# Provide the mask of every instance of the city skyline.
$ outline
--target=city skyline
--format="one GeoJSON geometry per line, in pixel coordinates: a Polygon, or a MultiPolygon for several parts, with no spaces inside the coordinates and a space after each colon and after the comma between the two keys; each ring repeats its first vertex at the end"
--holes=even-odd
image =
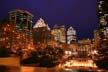
{"type": "Polygon", "coordinates": [[[74,72],[108,72],[108,0],[87,0],[66,0],[68,1],[62,0],[46,0],[24,1],[20,1],[22,0],[14,1],[2,0],[0,5],[1,10],[0,17],[0,71],[11,72],[23,72],[27,71],[32,72],[38,71],[45,72],[66,72],[70,71],[74,72]]]}
{"type": "Polygon", "coordinates": [[[89,1],[91,0],[85,1],[73,0],[63,1],[59,0],[61,1],[54,0],[56,1],[47,1],[49,0],[45,1],[40,0],[34,1],[12,1],[4,0],[0,2],[1,4],[0,8],[3,10],[1,10],[0,19],[2,19],[8,15],[8,12],[13,10],[18,9],[26,10],[33,14],[34,15],[33,24],[34,25],[41,16],[45,21],[45,23],[47,23],[51,28],[56,24],[61,25],[65,25],[67,29],[69,26],[73,26],[77,32],[77,37],[78,39],[89,38],[93,38],[93,34],[95,29],[96,29],[98,24],[97,21],[96,9],[97,5],[97,1],[89,1]],[[14,3],[14,7],[13,5],[14,3]]]}

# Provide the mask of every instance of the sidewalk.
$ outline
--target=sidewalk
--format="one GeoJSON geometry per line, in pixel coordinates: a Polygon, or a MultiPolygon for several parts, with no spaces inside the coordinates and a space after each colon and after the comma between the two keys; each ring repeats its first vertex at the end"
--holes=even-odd
{"type": "Polygon", "coordinates": [[[18,66],[19,68],[20,64],[20,59],[17,57],[0,57],[0,65],[3,66],[18,66]]]}

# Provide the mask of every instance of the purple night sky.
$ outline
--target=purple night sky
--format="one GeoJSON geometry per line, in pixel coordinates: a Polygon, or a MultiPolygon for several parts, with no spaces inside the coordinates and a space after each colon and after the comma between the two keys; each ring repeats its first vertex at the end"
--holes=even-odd
{"type": "Polygon", "coordinates": [[[96,29],[98,24],[97,21],[98,21],[97,14],[97,0],[0,0],[0,19],[1,19],[5,18],[8,14],[9,11],[17,9],[21,9],[26,10],[30,12],[34,15],[34,23],[41,17],[42,17],[48,25],[52,28],[54,25],[55,24],[61,25],[65,25],[67,29],[69,26],[73,26],[77,32],[77,39],[87,38],[91,38],[93,37],[93,33],[95,29],[96,29]]]}

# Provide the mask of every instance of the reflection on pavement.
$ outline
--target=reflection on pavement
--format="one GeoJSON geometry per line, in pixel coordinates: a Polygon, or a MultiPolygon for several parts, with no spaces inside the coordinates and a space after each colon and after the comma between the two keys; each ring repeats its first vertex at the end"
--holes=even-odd
{"type": "Polygon", "coordinates": [[[21,68],[15,67],[10,67],[4,66],[0,66],[0,72],[108,72],[108,71],[103,70],[99,69],[95,70],[88,70],[84,71],[86,70],[82,70],[68,69],[65,68],[63,69],[49,68],[36,67],[24,66],[19,67],[21,68]]]}
{"type": "Polygon", "coordinates": [[[54,68],[48,68],[36,67],[24,66],[19,67],[21,68],[16,67],[4,66],[0,66],[0,72],[59,72],[54,68]]]}
{"type": "Polygon", "coordinates": [[[21,72],[34,72],[34,67],[21,67],[21,72]]]}
{"type": "Polygon", "coordinates": [[[19,67],[15,67],[5,66],[0,66],[0,72],[20,72],[20,68],[19,67]]]}

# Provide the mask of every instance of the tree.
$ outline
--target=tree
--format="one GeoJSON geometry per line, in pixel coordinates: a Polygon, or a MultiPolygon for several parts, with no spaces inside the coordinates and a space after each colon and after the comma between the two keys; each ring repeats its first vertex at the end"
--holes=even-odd
{"type": "Polygon", "coordinates": [[[99,68],[108,69],[108,40],[101,40],[99,44],[99,48],[97,48],[98,54],[97,53],[96,58],[95,62],[96,64],[99,68]]]}
{"type": "Polygon", "coordinates": [[[3,46],[1,47],[0,48],[0,57],[9,57],[11,52],[10,49],[3,46]]]}
{"type": "Polygon", "coordinates": [[[46,46],[46,48],[41,48],[43,47],[38,48],[37,51],[35,51],[31,52],[31,56],[28,61],[25,61],[27,64],[29,60],[29,64],[31,60],[31,63],[38,63],[40,67],[53,67],[57,65],[58,63],[59,65],[60,60],[62,57],[64,53],[63,49],[59,47],[46,46]]]}

